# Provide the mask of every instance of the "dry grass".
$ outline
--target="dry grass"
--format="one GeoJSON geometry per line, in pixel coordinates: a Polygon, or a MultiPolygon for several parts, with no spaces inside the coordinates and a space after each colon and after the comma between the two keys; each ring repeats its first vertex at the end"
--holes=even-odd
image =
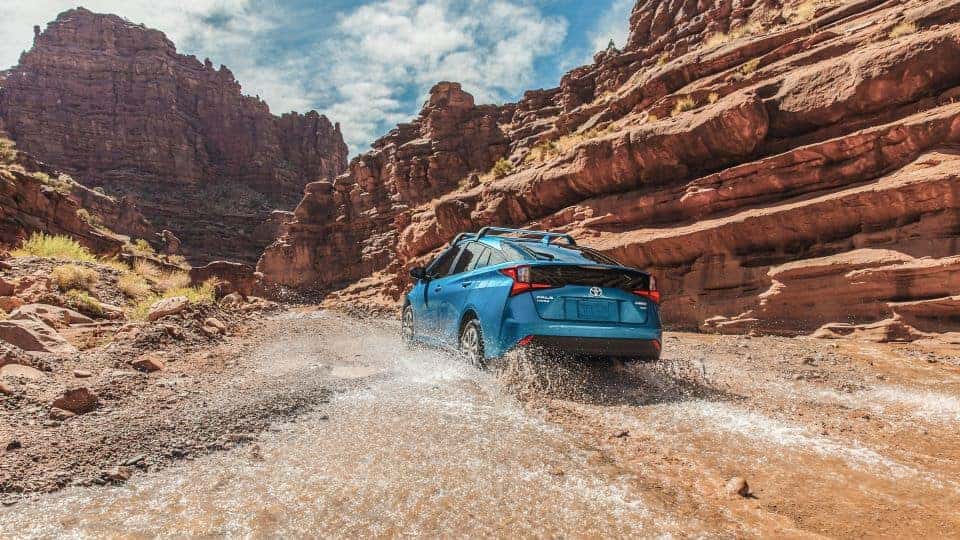
{"type": "Polygon", "coordinates": [[[0,163],[10,163],[16,159],[17,153],[14,142],[5,138],[0,138],[0,163]]]}
{"type": "Polygon", "coordinates": [[[132,272],[122,275],[118,281],[118,287],[125,296],[133,300],[140,300],[150,295],[152,291],[150,286],[143,276],[132,272]]]}
{"type": "Polygon", "coordinates": [[[68,264],[55,267],[51,272],[50,276],[53,281],[61,291],[67,291],[73,289],[92,291],[99,282],[99,275],[96,270],[75,264],[68,264]]]}
{"type": "Polygon", "coordinates": [[[731,39],[729,35],[720,31],[719,33],[714,33],[707,37],[703,44],[704,48],[714,48],[726,43],[731,39]]]}
{"type": "Polygon", "coordinates": [[[688,96],[677,100],[671,113],[671,116],[676,116],[681,113],[687,111],[697,108],[698,104],[692,97],[688,96]]]}
{"type": "Polygon", "coordinates": [[[889,36],[891,39],[895,39],[904,36],[913,34],[917,32],[918,28],[916,24],[912,22],[903,22],[898,24],[891,29],[889,36]]]}
{"type": "Polygon", "coordinates": [[[667,64],[670,60],[670,56],[667,52],[663,53],[659,56],[656,64],[658,67],[667,64]]]}
{"type": "Polygon", "coordinates": [[[708,101],[711,105],[712,104],[716,103],[719,99],[720,95],[716,92],[715,92],[710,93],[708,97],[708,101]]]}
{"type": "Polygon", "coordinates": [[[145,320],[150,311],[151,307],[157,302],[163,299],[179,296],[183,296],[187,298],[191,304],[211,304],[215,302],[216,298],[216,290],[218,283],[216,279],[210,279],[199,286],[193,287],[185,287],[168,290],[159,295],[155,294],[151,294],[139,300],[130,310],[128,314],[129,318],[133,320],[145,320]]]}
{"type": "Polygon", "coordinates": [[[815,17],[818,5],[818,0],[808,0],[798,5],[786,18],[793,23],[800,23],[810,21],[815,17]]]}
{"type": "Polygon", "coordinates": [[[4,320],[8,318],[10,316],[9,315],[5,310],[1,309],[0,310],[0,320],[4,320]]]}
{"type": "Polygon", "coordinates": [[[525,162],[543,162],[559,154],[560,150],[556,141],[547,141],[534,146],[525,158],[525,162]]]}
{"type": "Polygon", "coordinates": [[[98,264],[109,267],[113,269],[122,274],[125,274],[131,272],[131,267],[119,259],[113,258],[98,260],[98,264]]]}
{"type": "Polygon", "coordinates": [[[98,317],[103,316],[104,311],[99,301],[92,297],[88,292],[74,289],[66,292],[67,303],[71,308],[81,313],[91,316],[98,317]]]}
{"type": "Polygon", "coordinates": [[[144,239],[136,239],[134,242],[128,245],[129,251],[135,255],[146,257],[155,255],[156,253],[153,247],[144,239]]]}
{"type": "Polygon", "coordinates": [[[740,72],[745,76],[747,76],[753,73],[759,68],[760,64],[760,58],[754,58],[743,64],[740,68],[740,72]]]}
{"type": "Polygon", "coordinates": [[[50,235],[43,233],[34,233],[21,247],[10,253],[14,257],[25,257],[32,256],[74,261],[91,262],[96,261],[96,257],[72,238],[66,236],[50,235]]]}

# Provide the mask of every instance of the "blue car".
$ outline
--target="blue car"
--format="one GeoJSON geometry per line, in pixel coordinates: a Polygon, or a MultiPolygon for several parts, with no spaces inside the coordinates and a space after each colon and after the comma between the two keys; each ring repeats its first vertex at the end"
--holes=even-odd
{"type": "Polygon", "coordinates": [[[404,300],[401,319],[402,335],[406,343],[417,343],[457,349],[471,362],[480,366],[515,349],[553,350],[574,355],[612,357],[648,361],[660,359],[662,328],[659,312],[660,295],[654,277],[643,271],[625,266],[598,251],[578,245],[571,236],[548,232],[487,227],[474,234],[460,234],[427,268],[417,267],[409,272],[416,282],[404,300]]]}

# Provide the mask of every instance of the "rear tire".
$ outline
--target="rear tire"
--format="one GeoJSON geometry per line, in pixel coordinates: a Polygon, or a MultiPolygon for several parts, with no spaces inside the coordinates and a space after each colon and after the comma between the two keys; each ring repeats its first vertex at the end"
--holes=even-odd
{"type": "Polygon", "coordinates": [[[407,347],[412,346],[415,340],[414,325],[414,315],[412,306],[408,305],[404,307],[401,317],[401,337],[403,345],[407,347]]]}
{"type": "Polygon", "coordinates": [[[471,319],[464,324],[460,332],[459,347],[460,354],[471,364],[477,368],[481,368],[485,367],[485,360],[482,329],[477,319],[471,319]]]}

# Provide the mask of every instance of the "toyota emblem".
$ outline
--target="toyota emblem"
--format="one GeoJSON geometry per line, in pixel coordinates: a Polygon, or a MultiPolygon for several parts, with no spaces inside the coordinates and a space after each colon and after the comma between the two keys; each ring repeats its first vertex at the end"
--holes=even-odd
{"type": "Polygon", "coordinates": [[[591,287],[589,291],[590,296],[595,297],[599,297],[603,295],[603,290],[599,287],[591,287]]]}

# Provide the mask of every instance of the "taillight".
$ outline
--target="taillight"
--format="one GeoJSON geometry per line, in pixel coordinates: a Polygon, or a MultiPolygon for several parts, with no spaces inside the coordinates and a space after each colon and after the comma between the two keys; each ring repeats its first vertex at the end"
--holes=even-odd
{"type": "Polygon", "coordinates": [[[533,290],[538,289],[545,289],[552,288],[552,285],[545,283],[535,283],[531,282],[529,266],[520,266],[516,267],[501,269],[500,272],[513,280],[513,284],[510,291],[510,297],[533,290]]]}
{"type": "Polygon", "coordinates": [[[631,291],[636,295],[646,298],[657,304],[659,304],[661,300],[661,295],[659,289],[658,291],[655,277],[650,276],[649,281],[649,289],[642,289],[631,291]]]}

